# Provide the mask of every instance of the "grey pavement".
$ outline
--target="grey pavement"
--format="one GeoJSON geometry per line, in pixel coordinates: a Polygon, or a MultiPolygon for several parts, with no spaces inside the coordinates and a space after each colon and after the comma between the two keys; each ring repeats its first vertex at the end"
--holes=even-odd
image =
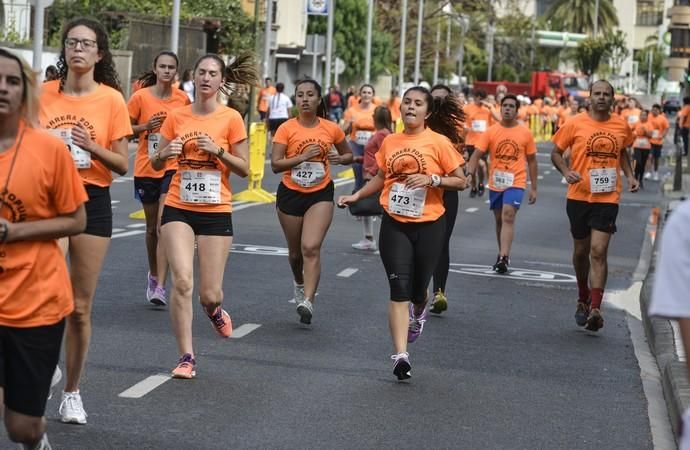
{"type": "MultiPolygon", "coordinates": [[[[322,250],[322,274],[312,327],[301,326],[291,303],[292,287],[284,240],[273,205],[236,205],[234,215],[235,247],[229,258],[224,281],[225,303],[236,329],[260,325],[239,339],[218,339],[196,302],[194,329],[197,375],[192,381],[168,380],[138,398],[123,398],[120,394],[152,376],[169,373],[178,358],[166,308],[152,308],[145,302],[146,260],[141,222],[127,216],[140,207],[132,198],[132,181],[125,178],[112,186],[116,231],[99,283],[93,316],[94,332],[86,373],[81,388],[89,422],[86,426],[60,424],[57,412],[59,394],[47,404],[48,434],[55,448],[75,449],[386,448],[435,448],[576,449],[589,448],[640,449],[653,448],[647,404],[626,320],[627,312],[605,305],[606,327],[595,335],[576,326],[573,319],[576,289],[570,264],[572,247],[565,210],[565,187],[548,159],[548,145],[539,145],[539,201],[519,211],[510,278],[487,273],[497,254],[493,224],[485,197],[471,199],[463,192],[451,247],[452,270],[448,282],[449,310],[439,317],[430,317],[420,339],[410,346],[413,378],[400,384],[392,374],[391,347],[386,317],[388,288],[379,255],[354,251],[349,245],[361,238],[361,224],[338,209],[322,250]]],[[[660,183],[649,181],[643,193],[624,194],[617,227],[610,249],[609,291],[626,290],[633,281],[651,209],[661,202],[660,183]]],[[[263,187],[274,192],[280,178],[268,172],[263,187]]],[[[247,182],[233,178],[234,190],[242,190],[247,182]]],[[[336,188],[336,195],[351,191],[351,183],[336,188]]]]}

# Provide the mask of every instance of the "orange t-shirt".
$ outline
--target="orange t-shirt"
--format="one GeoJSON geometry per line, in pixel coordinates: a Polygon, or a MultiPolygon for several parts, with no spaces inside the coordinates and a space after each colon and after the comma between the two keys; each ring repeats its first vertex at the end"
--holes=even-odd
{"type": "Polygon", "coordinates": [[[258,111],[261,112],[267,112],[269,107],[269,101],[272,96],[276,94],[276,90],[274,86],[265,87],[260,90],[259,94],[259,98],[258,111]]]}
{"type": "Polygon", "coordinates": [[[586,111],[568,119],[552,138],[559,152],[563,153],[571,147],[572,169],[580,174],[582,181],[568,185],[567,199],[584,201],[592,203],[618,203],[622,189],[619,171],[621,166],[620,161],[621,152],[625,151],[633,142],[634,137],[630,128],[625,120],[619,117],[611,116],[609,120],[602,122],[593,120],[586,111]],[[597,172],[589,172],[593,170],[600,172],[605,168],[610,177],[616,176],[616,186],[611,192],[592,192],[590,182],[591,178],[596,178],[597,172]]]}
{"type": "Polygon", "coordinates": [[[633,148],[647,149],[651,149],[651,139],[654,132],[659,133],[659,131],[654,121],[648,119],[646,122],[637,122],[634,128],[634,132],[635,138],[633,144],[632,143],[633,148]]]}
{"type": "Polygon", "coordinates": [[[690,128],[690,105],[684,105],[678,114],[678,119],[679,117],[681,127],[684,128],[690,128]]]}
{"type": "Polygon", "coordinates": [[[478,141],[481,134],[487,130],[493,123],[493,117],[490,110],[487,107],[479,106],[475,103],[471,103],[464,106],[463,110],[465,114],[465,123],[468,128],[465,138],[465,145],[470,145],[474,146],[478,141]]]}
{"type": "MultiPolygon", "coordinates": [[[[40,107],[39,116],[41,125],[46,129],[73,128],[76,124],[80,124],[89,131],[91,139],[103,148],[110,150],[112,142],[133,134],[126,104],[121,93],[111,87],[101,84],[91,93],[79,97],[67,95],[58,91],[59,85],[59,80],[54,80],[43,84],[40,100],[40,107]]],[[[79,169],[79,173],[84,184],[106,187],[112,183],[112,175],[110,170],[98,159],[92,157],[89,168],[79,169]]]]}
{"type": "Polygon", "coordinates": [[[347,104],[347,109],[353,108],[354,107],[359,104],[359,96],[353,94],[348,97],[347,104]]]}
{"type": "Polygon", "coordinates": [[[483,152],[489,151],[490,168],[489,179],[489,186],[491,190],[500,192],[510,187],[525,189],[527,177],[527,155],[533,155],[537,153],[536,144],[529,129],[523,125],[519,125],[509,128],[497,123],[481,136],[476,145],[477,150],[483,152]],[[495,181],[500,178],[504,184],[498,187],[495,181]],[[512,175],[512,182],[508,184],[504,181],[512,175]],[[494,177],[495,173],[501,177],[494,177]]]}
{"type": "Polygon", "coordinates": [[[622,111],[621,115],[627,122],[631,128],[634,128],[639,121],[639,119],[642,111],[638,108],[627,108],[622,111]]]}
{"type": "Polygon", "coordinates": [[[372,103],[367,109],[363,109],[359,104],[347,110],[344,115],[344,120],[347,122],[352,122],[352,127],[350,135],[351,141],[363,142],[359,145],[365,145],[364,139],[368,140],[373,134],[375,130],[373,115],[376,105],[372,103]],[[358,132],[364,132],[364,134],[360,134],[360,140],[358,140],[357,135],[358,132]]]}
{"type": "MultiPolygon", "coordinates": [[[[130,99],[127,105],[128,106],[129,116],[139,124],[147,123],[152,117],[166,117],[169,111],[190,104],[189,98],[184,91],[177,89],[172,89],[172,95],[165,99],[161,99],[152,94],[150,88],[143,88],[135,93],[130,99]]],[[[149,148],[151,146],[151,153],[155,152],[158,148],[157,143],[149,143],[149,137],[152,133],[156,137],[160,138],[160,129],[148,131],[142,131],[139,135],[139,142],[135,159],[134,177],[142,177],[161,178],[167,170],[174,169],[174,160],[167,161],[165,167],[158,172],[150,165],[149,148]]]]}
{"type": "Polygon", "coordinates": [[[161,136],[170,141],[179,136],[183,142],[182,152],[177,159],[177,171],[172,178],[165,204],[176,208],[200,212],[215,212],[224,213],[232,211],[232,196],[229,178],[231,170],[214,155],[197,149],[196,138],[203,135],[209,136],[216,144],[227,152],[231,152],[233,145],[247,138],[244,122],[239,113],[233,109],[219,104],[214,112],[206,115],[197,115],[192,112],[192,104],[169,112],[161,128],[161,136]],[[186,195],[187,201],[182,200],[186,195]],[[220,181],[220,186],[215,184],[220,181]],[[215,186],[216,190],[210,190],[215,186]]]}
{"type": "Polygon", "coordinates": [[[401,105],[401,100],[398,96],[391,101],[390,102],[390,99],[386,105],[389,110],[391,114],[392,122],[396,122],[401,115],[400,109],[401,105]]]}
{"type": "Polygon", "coordinates": [[[309,165],[314,165],[317,172],[323,171],[323,174],[309,179],[301,178],[295,173],[297,182],[293,180],[293,172],[298,172],[309,169],[302,164],[288,171],[284,172],[282,182],[287,188],[304,193],[314,192],[324,188],[331,182],[330,165],[327,157],[332,145],[341,143],[345,138],[345,134],[338,125],[333,122],[321,118],[315,127],[309,128],[302,126],[296,117],[284,123],[278,129],[273,139],[274,143],[286,145],[285,158],[290,158],[303,153],[305,149],[315,144],[321,148],[321,154],[317,157],[308,161],[309,165]]]}
{"type": "MultiPolygon", "coordinates": [[[[37,221],[75,212],[88,198],[69,151],[61,140],[43,130],[31,128],[21,124],[20,133],[25,132],[17,150],[19,136],[12,147],[0,154],[0,185],[4,187],[10,176],[7,195],[0,194],[3,205],[0,209],[0,216],[12,223],[37,221]],[[13,158],[15,166],[9,174],[13,158]]],[[[21,328],[53,325],[72,312],[74,305],[70,279],[65,260],[56,240],[29,240],[0,244],[0,325],[21,328]]]]}
{"type": "MultiPolygon", "coordinates": [[[[421,133],[414,135],[402,133],[391,134],[386,137],[375,157],[378,165],[384,174],[384,185],[380,198],[380,203],[392,218],[400,222],[428,222],[437,220],[445,211],[443,200],[443,189],[431,187],[422,188],[426,192],[424,200],[420,203],[420,198],[398,190],[405,183],[405,176],[420,173],[428,175],[434,174],[444,175],[452,172],[466,162],[446,137],[427,128],[421,133]],[[408,202],[398,206],[403,207],[416,203],[421,212],[418,217],[394,213],[395,205],[390,204],[391,199],[401,194],[408,198],[408,202]]],[[[420,194],[423,190],[415,190],[420,194]]]]}
{"type": "Polygon", "coordinates": [[[662,113],[657,116],[652,116],[651,119],[655,126],[658,131],[654,137],[650,140],[652,144],[657,145],[663,145],[663,136],[664,132],[669,129],[669,123],[664,114],[662,113]]]}

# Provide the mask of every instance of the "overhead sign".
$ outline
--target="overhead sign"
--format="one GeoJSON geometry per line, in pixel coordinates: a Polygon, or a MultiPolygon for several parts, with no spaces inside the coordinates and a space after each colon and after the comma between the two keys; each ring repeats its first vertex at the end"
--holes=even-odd
{"type": "Polygon", "coordinates": [[[307,0],[307,9],[306,11],[308,15],[328,15],[329,0],[307,0]]]}

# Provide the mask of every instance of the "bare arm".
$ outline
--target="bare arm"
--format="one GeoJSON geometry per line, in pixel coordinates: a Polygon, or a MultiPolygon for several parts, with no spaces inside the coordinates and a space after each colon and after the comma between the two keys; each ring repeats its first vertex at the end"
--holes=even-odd
{"type": "Polygon", "coordinates": [[[384,174],[380,169],[377,174],[371,179],[358,191],[351,195],[339,196],[337,203],[338,207],[344,207],[359,200],[359,199],[368,197],[382,190],[384,185],[384,174]]]}
{"type": "Polygon", "coordinates": [[[49,240],[78,234],[84,231],[86,224],[86,215],[83,203],[74,212],[47,219],[23,222],[9,222],[0,218],[0,232],[6,228],[7,232],[6,237],[6,242],[12,242],[32,240],[49,240]]]}
{"type": "Polygon", "coordinates": [[[551,160],[554,166],[566,179],[569,184],[573,184],[581,181],[581,176],[578,172],[570,170],[562,155],[564,153],[558,147],[554,146],[551,155],[551,160]]]}
{"type": "Polygon", "coordinates": [[[538,165],[536,157],[536,154],[526,155],[527,160],[528,170],[531,184],[529,193],[528,202],[530,204],[536,203],[537,193],[538,165]]]}
{"type": "Polygon", "coordinates": [[[126,136],[111,142],[110,149],[107,149],[92,141],[89,132],[80,124],[72,128],[72,138],[74,143],[82,149],[91,153],[92,157],[96,158],[102,162],[108,169],[124,176],[128,170],[128,140],[126,136]]]}
{"type": "Polygon", "coordinates": [[[353,156],[352,151],[350,147],[344,138],[340,143],[334,145],[337,151],[338,151],[338,155],[330,159],[331,164],[342,164],[340,165],[351,164],[353,161],[353,156]]]}
{"type": "Polygon", "coordinates": [[[231,145],[232,151],[226,151],[216,143],[207,135],[203,135],[197,138],[197,148],[202,151],[216,156],[221,163],[230,168],[232,172],[242,177],[246,177],[249,173],[249,155],[248,142],[246,138],[231,145]]]}
{"type": "Polygon", "coordinates": [[[630,159],[627,149],[622,149],[620,152],[620,164],[623,171],[627,179],[629,190],[631,192],[636,192],[639,187],[639,183],[635,177],[632,170],[630,159]]]}

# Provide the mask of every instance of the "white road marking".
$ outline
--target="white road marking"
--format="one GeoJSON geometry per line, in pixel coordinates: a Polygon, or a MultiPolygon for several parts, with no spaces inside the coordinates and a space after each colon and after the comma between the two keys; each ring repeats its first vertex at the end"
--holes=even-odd
{"type": "Polygon", "coordinates": [[[127,228],[139,228],[144,227],[147,225],[144,223],[135,223],[127,225],[127,228]]]}
{"type": "Polygon", "coordinates": [[[113,228],[112,231],[112,233],[118,233],[123,232],[126,230],[122,228],[113,228]]]}
{"type": "Polygon", "coordinates": [[[128,231],[123,233],[115,234],[112,235],[111,239],[126,237],[145,233],[145,230],[131,230],[133,231],[128,231]]]}
{"type": "Polygon", "coordinates": [[[677,321],[671,319],[670,323],[672,327],[674,339],[675,347],[675,352],[677,357],[680,362],[686,362],[686,355],[684,349],[682,338],[680,333],[680,329],[677,321]]]}
{"type": "Polygon", "coordinates": [[[149,377],[136,384],[117,395],[120,397],[127,398],[140,398],[171,379],[170,375],[158,374],[149,377]]]}
{"type": "Polygon", "coordinates": [[[356,268],[346,268],[336,275],[339,277],[347,278],[351,276],[359,270],[356,268]]]}
{"type": "Polygon", "coordinates": [[[478,208],[474,207],[470,207],[472,208],[467,208],[465,211],[469,213],[472,213],[478,211],[478,208]]]}
{"type": "Polygon", "coordinates": [[[257,329],[262,325],[259,324],[247,323],[235,328],[234,328],[232,333],[231,338],[236,339],[242,338],[257,329]]]}
{"type": "Polygon", "coordinates": [[[120,200],[111,200],[111,206],[112,204],[116,204],[120,203],[120,200]]]}
{"type": "Polygon", "coordinates": [[[551,171],[549,170],[547,170],[542,173],[545,175],[550,175],[551,173],[551,171]]]}
{"type": "Polygon", "coordinates": [[[490,203],[490,200],[486,200],[485,203],[488,204],[490,203]]]}
{"type": "Polygon", "coordinates": [[[544,177],[542,175],[538,175],[537,179],[540,180],[542,180],[544,177]]]}

